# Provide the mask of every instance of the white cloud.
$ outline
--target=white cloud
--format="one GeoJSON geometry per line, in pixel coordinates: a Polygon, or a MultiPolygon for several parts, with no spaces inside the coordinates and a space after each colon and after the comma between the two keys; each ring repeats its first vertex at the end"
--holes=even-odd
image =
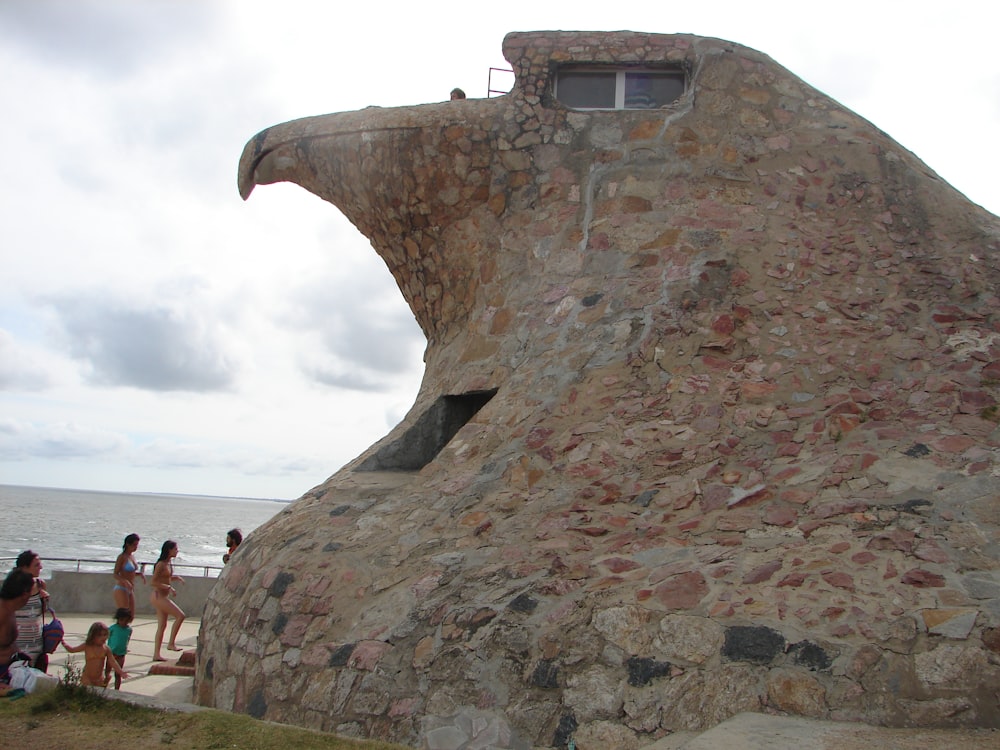
{"type": "Polygon", "coordinates": [[[293,295],[294,305],[290,305],[284,324],[298,332],[315,333],[318,346],[310,347],[301,358],[303,371],[319,382],[341,388],[384,392],[397,375],[412,373],[415,359],[419,358],[426,342],[410,311],[398,304],[398,292],[388,295],[379,275],[368,270],[367,275],[350,271],[312,280],[303,286],[293,295]]]}
{"type": "Polygon", "coordinates": [[[19,457],[31,457],[63,460],[115,456],[121,453],[128,443],[122,436],[109,431],[73,423],[33,424],[5,418],[0,423],[0,454],[7,460],[19,457]]]}
{"type": "Polygon", "coordinates": [[[236,365],[227,353],[226,334],[205,312],[191,306],[188,300],[153,300],[151,304],[140,306],[105,298],[96,294],[52,299],[51,304],[57,311],[70,354],[87,365],[87,379],[98,386],[128,386],[156,391],[215,391],[230,388],[236,377],[236,365]]]}
{"type": "Polygon", "coordinates": [[[51,379],[45,365],[25,343],[17,339],[4,329],[0,329],[0,391],[7,390],[34,391],[42,390],[50,385],[51,379]]]}
{"type": "Polygon", "coordinates": [[[28,56],[45,59],[50,65],[113,80],[131,75],[135,70],[159,64],[199,41],[208,41],[220,21],[218,4],[210,3],[180,3],[173,0],[144,0],[140,2],[123,2],[112,0],[13,0],[0,6],[1,32],[6,44],[18,47],[28,56]]]}

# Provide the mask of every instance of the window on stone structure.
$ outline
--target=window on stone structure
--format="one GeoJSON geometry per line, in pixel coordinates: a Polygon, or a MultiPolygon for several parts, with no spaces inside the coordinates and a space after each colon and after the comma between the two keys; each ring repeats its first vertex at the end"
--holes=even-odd
{"type": "Polygon", "coordinates": [[[568,66],[558,70],[556,81],[556,98],[567,107],[578,109],[656,109],[673,104],[685,91],[686,78],[684,70],[678,67],[664,68],[623,68],[568,66]]]}
{"type": "Polygon", "coordinates": [[[356,471],[416,471],[431,461],[455,435],[496,393],[496,389],[484,391],[474,391],[461,394],[440,396],[417,420],[400,439],[384,446],[357,467],[356,471]]]}

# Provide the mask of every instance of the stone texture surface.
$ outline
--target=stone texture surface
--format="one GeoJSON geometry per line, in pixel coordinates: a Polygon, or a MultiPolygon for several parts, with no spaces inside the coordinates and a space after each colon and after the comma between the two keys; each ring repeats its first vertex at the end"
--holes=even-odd
{"type": "Polygon", "coordinates": [[[759,53],[725,41],[678,35],[542,32],[507,35],[503,52],[516,71],[516,87],[505,97],[313,117],[269,128],[246,145],[239,183],[245,198],[255,184],[292,180],[337,206],[373,242],[427,336],[426,375],[412,410],[392,433],[248,538],[212,592],[202,620],[196,689],[200,702],[261,717],[428,747],[564,747],[574,735],[648,744],[669,731],[706,729],[741,711],[780,711],[891,726],[1000,726],[998,385],[1000,381],[1000,220],[972,204],[889,137],[759,53]],[[688,90],[673,106],[657,110],[570,111],[552,98],[552,69],[563,62],[681,64],[690,72],[688,90]],[[422,468],[376,473],[380,456],[408,454],[441,397],[493,393],[493,397],[422,468]]]}

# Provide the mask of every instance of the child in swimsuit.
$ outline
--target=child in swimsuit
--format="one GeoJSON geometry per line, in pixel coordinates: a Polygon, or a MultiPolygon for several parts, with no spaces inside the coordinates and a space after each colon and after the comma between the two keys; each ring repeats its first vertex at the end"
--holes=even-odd
{"type": "Polygon", "coordinates": [[[108,665],[120,678],[128,679],[128,673],[122,670],[107,644],[110,630],[103,622],[96,622],[91,625],[85,642],[77,647],[69,646],[63,640],[63,645],[69,653],[84,652],[85,662],[81,678],[81,684],[85,686],[102,687],[107,687],[109,677],[105,677],[105,669],[108,665]]]}

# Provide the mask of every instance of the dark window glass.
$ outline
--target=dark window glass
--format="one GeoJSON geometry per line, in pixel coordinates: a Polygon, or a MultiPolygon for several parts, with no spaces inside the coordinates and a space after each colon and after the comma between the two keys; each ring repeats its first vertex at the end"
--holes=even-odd
{"type": "Polygon", "coordinates": [[[593,69],[568,67],[559,71],[556,84],[557,99],[568,107],[580,109],[611,109],[621,106],[630,109],[655,109],[671,105],[681,97],[685,90],[685,72],[679,68],[643,70],[639,69],[593,69]]]}
{"type": "Polygon", "coordinates": [[[579,71],[566,71],[560,73],[557,82],[557,95],[559,100],[568,107],[581,109],[594,108],[615,108],[616,73],[612,71],[607,72],[579,71]]]}
{"type": "Polygon", "coordinates": [[[624,106],[628,108],[650,109],[662,107],[670,104],[677,100],[684,92],[684,77],[683,72],[677,72],[626,72],[625,79],[624,106]]]}

